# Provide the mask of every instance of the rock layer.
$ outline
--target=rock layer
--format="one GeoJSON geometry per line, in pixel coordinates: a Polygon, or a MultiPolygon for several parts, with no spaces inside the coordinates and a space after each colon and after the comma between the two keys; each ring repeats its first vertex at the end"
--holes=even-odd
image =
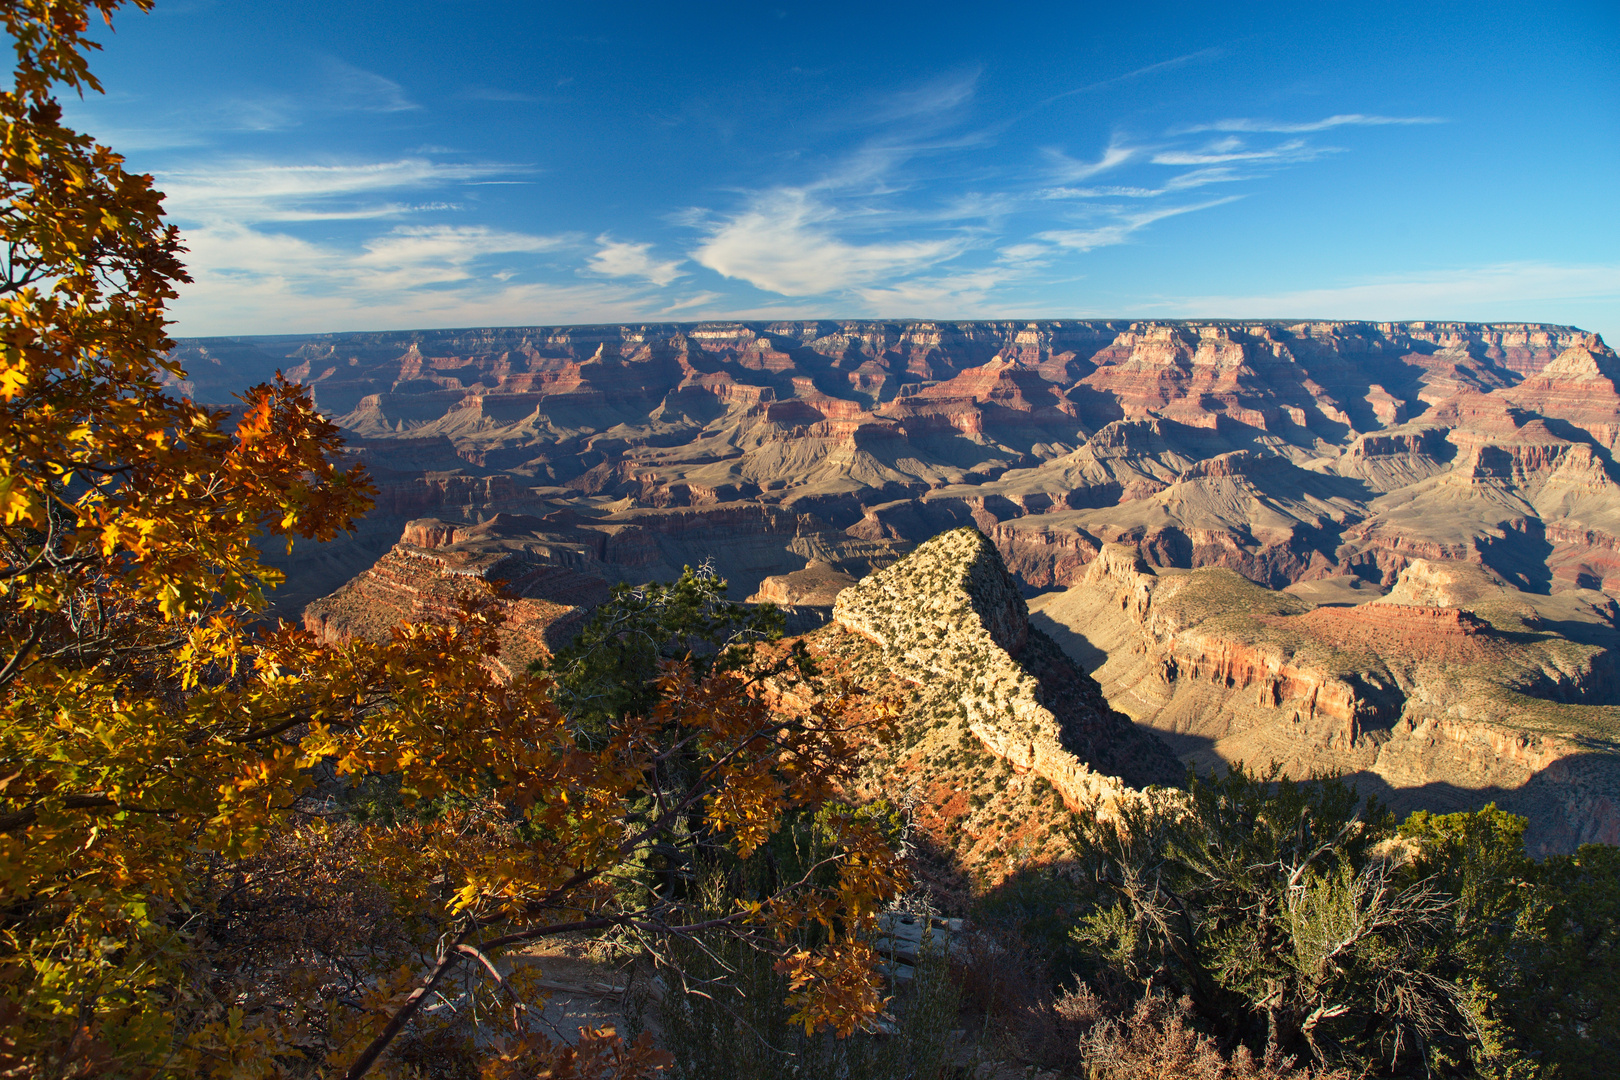
{"type": "MultiPolygon", "coordinates": [[[[351,541],[269,558],[290,573],[278,610],[289,614],[382,558],[414,519],[434,518],[410,537],[417,572],[450,549],[560,566],[602,581],[666,579],[710,558],[739,598],[784,599],[796,631],[829,616],[820,565],[833,583],[870,575],[938,533],[971,525],[991,539],[1021,594],[1081,587],[1086,624],[1041,623],[1097,670],[1126,711],[1175,734],[1190,761],[1269,760],[1359,772],[1394,791],[1429,791],[1431,805],[1460,805],[1496,789],[1580,835],[1607,835],[1595,790],[1620,727],[1611,594],[1620,595],[1620,359],[1597,337],[1572,328],[1531,324],[1093,321],[916,323],[817,322],[525,328],[181,342],[191,393],[215,401],[280,366],[308,385],[379,479],[378,507],[351,541]],[[1199,595],[1253,608],[1196,610],[1199,595]],[[1136,578],[1102,587],[1128,561],[1136,578]]],[[[323,627],[374,625],[405,611],[406,553],[393,551],[375,574],[311,615],[323,627]]],[[[1033,738],[985,726],[972,745],[1079,792],[1033,738]]],[[[1015,655],[1029,671],[1047,646],[1034,633],[1015,655]]]]}
{"type": "Polygon", "coordinates": [[[454,621],[464,599],[481,593],[467,587],[475,582],[496,585],[504,621],[497,633],[502,647],[498,662],[511,673],[565,645],[592,608],[608,599],[608,586],[601,578],[549,561],[517,544],[488,544],[489,529],[481,537],[431,519],[412,523],[401,540],[374,565],[338,591],[305,607],[305,627],[327,641],[356,637],[385,639],[391,627],[403,622],[454,621]]]}

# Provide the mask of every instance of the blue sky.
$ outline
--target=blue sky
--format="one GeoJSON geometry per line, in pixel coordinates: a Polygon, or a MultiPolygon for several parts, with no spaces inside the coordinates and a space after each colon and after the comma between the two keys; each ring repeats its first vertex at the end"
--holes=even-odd
{"type": "Polygon", "coordinates": [[[191,249],[192,285],[174,306],[179,335],[750,317],[1285,317],[1518,320],[1573,323],[1620,339],[1620,4],[1327,4],[553,3],[494,0],[159,0],[155,13],[124,12],[96,64],[108,94],[69,105],[70,117],[158,178],[191,249]]]}

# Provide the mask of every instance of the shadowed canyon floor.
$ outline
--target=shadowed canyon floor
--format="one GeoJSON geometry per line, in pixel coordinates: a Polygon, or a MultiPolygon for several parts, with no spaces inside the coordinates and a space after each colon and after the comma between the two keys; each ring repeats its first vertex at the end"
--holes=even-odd
{"type": "Polygon", "coordinates": [[[290,574],[277,608],[330,634],[367,633],[395,616],[443,609],[460,574],[515,581],[524,606],[509,649],[518,661],[553,645],[607,582],[673,578],[684,564],[712,560],[737,595],[785,605],[798,632],[827,622],[838,592],[943,531],[974,524],[991,540],[1045,629],[1098,677],[1115,708],[1168,735],[1189,762],[1278,759],[1291,769],[1342,768],[1398,802],[1470,806],[1491,797],[1550,821],[1540,844],[1615,837],[1611,750],[1619,735],[1612,594],[1620,595],[1620,500],[1614,452],[1620,437],[1620,360],[1595,334],[1540,324],[1173,322],[903,323],[823,321],[467,330],[182,341],[177,350],[197,399],[213,402],[279,368],[310,386],[379,480],[378,506],[351,539],[270,558],[290,574]]]}

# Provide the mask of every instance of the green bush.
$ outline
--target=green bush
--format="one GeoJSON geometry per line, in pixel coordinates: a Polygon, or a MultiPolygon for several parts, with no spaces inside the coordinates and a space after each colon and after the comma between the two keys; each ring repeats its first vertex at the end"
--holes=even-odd
{"type": "MultiPolygon", "coordinates": [[[[1073,936],[1096,969],[1132,984],[1153,986],[1188,998],[1200,1019],[1226,1038],[1321,1065],[1427,1074],[1529,1076],[1539,1061],[1575,1059],[1512,1028],[1513,996],[1546,948],[1533,927],[1548,925],[1519,842],[1523,823],[1496,812],[1410,820],[1406,836],[1374,802],[1363,806],[1354,789],[1332,778],[1291,784],[1274,772],[1256,776],[1238,768],[1224,778],[1190,779],[1185,813],[1128,810],[1117,825],[1080,817],[1074,839],[1088,875],[1081,899],[1088,907],[1073,936]]],[[[1595,918],[1577,919],[1592,943],[1608,948],[1595,918]]],[[[1573,990],[1565,1000],[1588,998],[1573,990]]]]}

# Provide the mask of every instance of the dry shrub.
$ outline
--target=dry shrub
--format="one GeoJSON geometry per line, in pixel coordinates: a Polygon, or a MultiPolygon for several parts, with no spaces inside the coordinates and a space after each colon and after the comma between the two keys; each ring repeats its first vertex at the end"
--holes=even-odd
{"type": "Polygon", "coordinates": [[[970,1018],[985,1024],[1022,1016],[1047,998],[1045,965],[1020,935],[1005,931],[978,930],[957,937],[951,945],[952,978],[960,988],[963,1009],[970,1018]]]}
{"type": "Polygon", "coordinates": [[[213,993],[248,1008],[283,1010],[307,1001],[312,981],[320,999],[356,1001],[364,996],[380,970],[389,968],[431,945],[432,930],[401,920],[393,894],[366,863],[367,850],[359,834],[364,827],[345,823],[327,827],[294,827],[272,837],[256,855],[214,867],[200,938],[208,956],[213,993]]]}
{"type": "Polygon", "coordinates": [[[1090,1080],[1347,1080],[1356,1074],[1340,1071],[1314,1072],[1272,1052],[1259,1061],[1244,1045],[1224,1054],[1216,1039],[1196,1029],[1190,1000],[1175,1001],[1150,987],[1140,997],[1122,984],[1117,995],[1101,996],[1083,982],[1053,997],[1042,960],[1018,934],[979,931],[961,938],[953,949],[952,976],[960,988],[965,1019],[981,1028],[983,1048],[996,1058],[1010,1059],[1090,1080]]]}
{"type": "Polygon", "coordinates": [[[1169,1076],[1187,1080],[1349,1080],[1354,1074],[1341,1071],[1313,1072],[1271,1052],[1258,1062],[1247,1048],[1241,1045],[1229,1056],[1223,1053],[1213,1038],[1192,1028],[1193,1004],[1185,997],[1176,1003],[1148,988],[1127,1015],[1112,1008],[1082,983],[1050,1002],[1049,1011],[1067,1038],[1068,1060],[1045,1062],[1093,1080],[1158,1080],[1169,1076]]]}

